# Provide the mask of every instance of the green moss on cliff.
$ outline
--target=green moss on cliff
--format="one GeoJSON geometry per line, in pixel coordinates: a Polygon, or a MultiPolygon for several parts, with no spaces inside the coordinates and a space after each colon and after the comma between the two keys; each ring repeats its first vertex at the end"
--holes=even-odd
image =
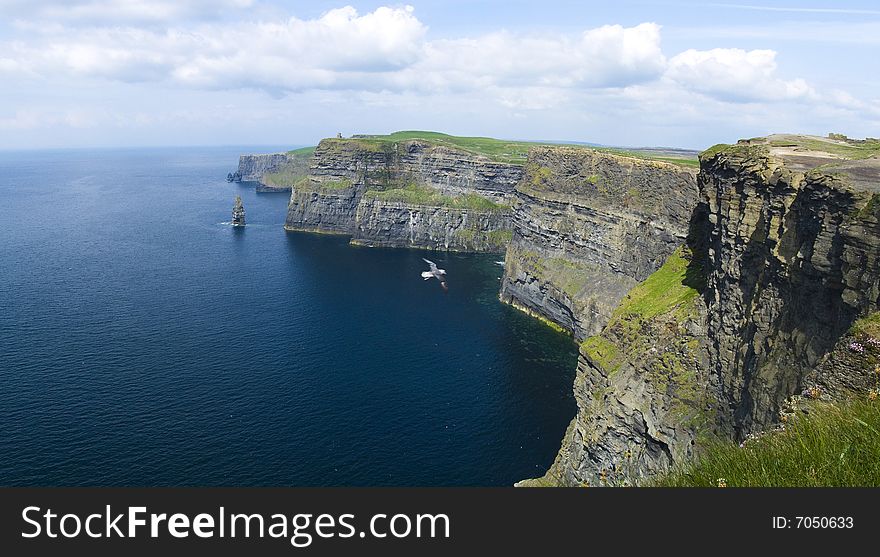
{"type": "Polygon", "coordinates": [[[298,181],[302,179],[302,174],[292,170],[280,170],[273,172],[267,173],[262,176],[261,181],[268,185],[276,187],[293,187],[298,181]]]}
{"type": "Polygon", "coordinates": [[[860,209],[857,215],[858,219],[863,219],[870,216],[875,215],[880,207],[880,195],[876,194],[872,194],[865,205],[860,209]]]}
{"type": "Polygon", "coordinates": [[[489,232],[488,237],[489,243],[493,245],[497,245],[501,246],[506,245],[512,240],[512,236],[513,234],[512,230],[496,230],[489,232]]]}
{"type": "Polygon", "coordinates": [[[404,186],[381,190],[377,189],[368,189],[363,196],[390,202],[399,202],[416,205],[444,207],[473,210],[481,212],[501,212],[509,210],[508,206],[496,203],[479,195],[470,193],[456,196],[445,195],[431,187],[413,183],[404,186]]]}
{"type": "MultiPolygon", "coordinates": [[[[643,282],[632,289],[613,313],[612,320],[633,316],[646,320],[675,309],[689,311],[690,302],[698,295],[698,289],[702,288],[702,272],[693,260],[688,247],[681,247],[671,254],[663,265],[643,282]]],[[[685,318],[686,314],[680,316],[685,318]]]]}
{"type": "Polygon", "coordinates": [[[512,254],[518,259],[522,266],[529,274],[560,291],[570,299],[576,301],[581,293],[596,273],[596,269],[589,264],[566,257],[545,257],[533,251],[523,250],[512,254]]]}
{"type": "Polygon", "coordinates": [[[743,158],[766,157],[769,153],[767,146],[762,144],[717,144],[707,149],[699,154],[699,160],[701,161],[710,159],[721,153],[743,158]]]}
{"type": "Polygon", "coordinates": [[[543,185],[551,180],[553,172],[550,168],[533,164],[528,164],[526,168],[527,175],[529,176],[529,180],[533,188],[541,188],[543,185]]]}
{"type": "Polygon", "coordinates": [[[332,180],[322,181],[317,181],[306,178],[298,181],[294,186],[296,193],[306,193],[311,192],[326,193],[339,192],[352,188],[352,181],[345,179],[336,181],[332,180]]]}
{"type": "Polygon", "coordinates": [[[855,335],[862,335],[880,339],[880,312],[874,312],[855,321],[851,327],[850,334],[855,335]]]}
{"type": "MultiPolygon", "coordinates": [[[[645,357],[646,344],[652,333],[652,321],[661,316],[675,328],[694,314],[694,301],[702,288],[703,274],[692,258],[689,249],[683,245],[671,254],[660,268],[628,293],[614,311],[604,330],[598,335],[585,339],[580,347],[595,365],[601,366],[608,374],[614,374],[627,361],[633,362],[645,357]]],[[[689,344],[691,340],[683,335],[658,354],[653,376],[647,377],[662,391],[668,382],[685,383],[688,366],[686,362],[691,360],[696,345],[689,344]]]]}
{"type": "Polygon", "coordinates": [[[621,364],[620,353],[617,347],[614,343],[600,335],[595,335],[584,340],[581,346],[582,351],[594,364],[599,366],[611,375],[616,372],[621,364]]]}

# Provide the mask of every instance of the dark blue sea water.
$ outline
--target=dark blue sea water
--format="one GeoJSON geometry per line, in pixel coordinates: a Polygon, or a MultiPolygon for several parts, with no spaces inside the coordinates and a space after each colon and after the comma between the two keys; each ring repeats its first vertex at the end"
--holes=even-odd
{"type": "Polygon", "coordinates": [[[249,186],[225,183],[225,174],[236,166],[240,148],[20,152],[0,153],[0,419],[0,485],[504,485],[541,473],[551,464],[565,428],[575,411],[571,390],[576,351],[572,341],[498,301],[500,255],[463,255],[350,247],[344,238],[284,232],[287,195],[255,193],[249,186]],[[450,291],[445,295],[435,281],[421,281],[422,255],[434,259],[450,272],[450,291]],[[227,226],[235,193],[243,197],[249,226],[242,230],[227,226]]]}

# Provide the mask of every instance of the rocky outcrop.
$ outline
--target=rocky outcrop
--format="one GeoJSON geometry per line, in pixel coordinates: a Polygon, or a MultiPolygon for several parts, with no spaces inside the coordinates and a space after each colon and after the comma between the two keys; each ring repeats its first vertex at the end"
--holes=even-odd
{"type": "Polygon", "coordinates": [[[245,226],[245,210],[240,196],[236,196],[232,212],[232,225],[237,227],[241,226],[245,226]]]}
{"type": "Polygon", "coordinates": [[[293,188],[285,226],[289,230],[349,234],[354,243],[366,245],[476,251],[502,251],[510,237],[509,203],[516,183],[522,174],[521,165],[497,162],[465,151],[420,140],[388,141],[364,138],[350,139],[326,139],[319,144],[310,163],[308,178],[293,188]]]}
{"type": "Polygon", "coordinates": [[[541,147],[531,150],[522,180],[517,185],[513,221],[513,238],[507,253],[500,299],[557,324],[581,339],[600,331],[619,302],[628,291],[658,268],[685,238],[691,213],[697,201],[696,171],[669,163],[641,159],[588,149],[568,147],[541,147]]]}
{"type": "Polygon", "coordinates": [[[740,439],[773,426],[800,394],[833,398],[877,385],[876,354],[880,352],[880,318],[876,312],[880,288],[880,206],[875,197],[880,190],[880,159],[871,153],[855,152],[836,141],[773,136],[732,146],[718,146],[701,154],[700,201],[694,210],[686,245],[671,255],[661,268],[627,294],[600,333],[582,342],[575,384],[578,413],[567,431],[558,457],[544,478],[523,481],[521,485],[615,485],[635,483],[692,458],[705,435],[740,439]]]}

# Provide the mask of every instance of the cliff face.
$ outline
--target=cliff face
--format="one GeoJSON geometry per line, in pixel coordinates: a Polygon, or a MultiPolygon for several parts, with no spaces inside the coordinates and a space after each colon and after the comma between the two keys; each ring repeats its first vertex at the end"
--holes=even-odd
{"type": "Polygon", "coordinates": [[[227,177],[228,181],[243,182],[257,182],[256,192],[281,192],[290,191],[294,183],[308,174],[310,153],[302,153],[291,152],[287,153],[281,153],[250,155],[240,155],[238,169],[227,177]]]}
{"type": "Polygon", "coordinates": [[[308,179],[297,184],[292,193],[285,225],[286,229],[349,234],[357,244],[473,251],[502,251],[510,237],[509,201],[523,168],[519,165],[495,162],[485,157],[419,140],[393,142],[364,139],[328,139],[319,144],[310,163],[308,179]]]}
{"type": "Polygon", "coordinates": [[[697,202],[696,172],[668,163],[645,160],[581,148],[542,147],[531,150],[522,180],[517,185],[513,219],[513,238],[507,253],[500,299],[555,323],[572,332],[578,340],[599,332],[618,303],[629,290],[657,269],[684,239],[693,207],[697,202]]]}
{"type": "Polygon", "coordinates": [[[278,168],[288,163],[293,158],[285,153],[241,155],[239,159],[238,170],[232,175],[233,181],[258,181],[264,174],[274,171],[278,168]]]}
{"type": "Polygon", "coordinates": [[[875,361],[863,344],[876,343],[880,320],[875,313],[880,293],[880,205],[875,197],[880,188],[880,160],[832,143],[771,135],[766,139],[710,149],[701,156],[700,201],[694,210],[686,246],[673,253],[660,269],[626,295],[601,332],[583,341],[574,388],[579,410],[566,434],[555,463],[543,478],[524,481],[520,485],[616,485],[635,482],[691,459],[705,434],[738,440],[776,424],[786,412],[792,398],[806,392],[812,397],[833,398],[876,385],[875,361]]]}
{"type": "MultiPolygon", "coordinates": [[[[737,439],[775,423],[787,397],[806,388],[805,378],[822,362],[859,316],[875,310],[880,292],[880,227],[875,196],[880,189],[880,159],[843,160],[832,142],[806,149],[790,139],[772,136],[766,140],[711,150],[703,155],[700,183],[706,217],[695,232],[707,240],[703,251],[709,273],[706,299],[708,335],[713,339],[710,353],[710,368],[717,379],[718,400],[721,405],[720,426],[737,439]]],[[[823,379],[827,384],[846,383],[848,379],[829,377],[830,368],[823,379]]]]}
{"type": "Polygon", "coordinates": [[[357,205],[352,243],[369,246],[400,247],[417,246],[446,251],[489,252],[503,252],[511,238],[510,211],[478,211],[456,208],[414,205],[405,203],[384,201],[378,198],[367,196],[357,205]]]}
{"type": "Polygon", "coordinates": [[[578,411],[567,431],[554,464],[542,478],[524,481],[519,485],[629,485],[692,458],[697,440],[713,427],[716,405],[707,387],[709,380],[705,312],[699,293],[703,285],[702,272],[686,247],[675,251],[658,271],[626,295],[602,332],[582,342],[574,385],[578,411]]]}

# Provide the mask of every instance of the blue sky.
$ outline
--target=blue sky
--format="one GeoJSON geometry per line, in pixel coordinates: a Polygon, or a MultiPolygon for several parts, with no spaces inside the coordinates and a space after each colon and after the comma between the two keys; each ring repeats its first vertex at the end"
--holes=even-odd
{"type": "Polygon", "coordinates": [[[386,2],[231,0],[0,0],[0,149],[59,147],[249,144],[304,145],[330,135],[421,129],[518,139],[586,141],[616,145],[698,147],[776,132],[824,134],[832,130],[855,137],[880,136],[880,99],[876,59],[880,49],[880,3],[793,1],[694,2],[465,0],[386,2]]]}

